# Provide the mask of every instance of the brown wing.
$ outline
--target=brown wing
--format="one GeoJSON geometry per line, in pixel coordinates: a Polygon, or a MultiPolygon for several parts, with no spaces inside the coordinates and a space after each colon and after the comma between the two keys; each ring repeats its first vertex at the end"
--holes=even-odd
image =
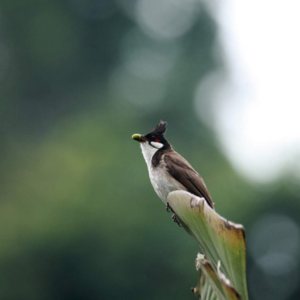
{"type": "Polygon", "coordinates": [[[166,164],[168,172],[178,181],[184,186],[185,186],[188,191],[189,192],[199,197],[204,197],[209,205],[214,208],[213,202],[205,184],[203,179],[200,176],[184,158],[175,152],[165,153],[164,160],[166,164]]]}

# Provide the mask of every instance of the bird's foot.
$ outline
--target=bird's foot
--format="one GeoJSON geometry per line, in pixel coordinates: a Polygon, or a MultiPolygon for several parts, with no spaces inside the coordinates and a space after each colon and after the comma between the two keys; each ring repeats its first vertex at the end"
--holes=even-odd
{"type": "Polygon", "coordinates": [[[169,203],[168,201],[166,204],[166,211],[168,212],[172,211],[170,212],[175,213],[169,203]]]}
{"type": "Polygon", "coordinates": [[[179,221],[175,213],[172,215],[172,217],[173,221],[178,224],[179,227],[183,227],[182,226],[179,221]]]}
{"type": "Polygon", "coordinates": [[[166,211],[169,212],[171,211],[173,213],[172,218],[173,221],[178,224],[178,226],[182,227],[182,226],[179,221],[175,213],[175,212],[170,205],[168,201],[166,204],[166,211]]]}

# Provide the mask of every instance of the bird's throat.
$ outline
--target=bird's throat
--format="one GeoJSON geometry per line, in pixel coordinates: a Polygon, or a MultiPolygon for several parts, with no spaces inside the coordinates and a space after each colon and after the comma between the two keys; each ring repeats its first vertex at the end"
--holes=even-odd
{"type": "Polygon", "coordinates": [[[152,161],[152,159],[154,155],[159,149],[153,147],[147,143],[142,143],[140,144],[142,152],[143,155],[149,170],[151,169],[152,161]]]}

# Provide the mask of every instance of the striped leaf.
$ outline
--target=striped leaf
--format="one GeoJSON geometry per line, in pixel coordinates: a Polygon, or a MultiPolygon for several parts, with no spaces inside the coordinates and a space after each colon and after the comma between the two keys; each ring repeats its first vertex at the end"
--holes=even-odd
{"type": "Polygon", "coordinates": [[[193,290],[203,299],[209,300],[218,299],[237,299],[248,300],[246,276],[246,256],[245,233],[243,226],[226,220],[218,214],[207,204],[204,198],[199,198],[194,195],[184,191],[174,191],[169,194],[168,201],[182,225],[198,242],[204,257],[197,258],[198,265],[197,268],[201,274],[198,287],[193,290]]]}

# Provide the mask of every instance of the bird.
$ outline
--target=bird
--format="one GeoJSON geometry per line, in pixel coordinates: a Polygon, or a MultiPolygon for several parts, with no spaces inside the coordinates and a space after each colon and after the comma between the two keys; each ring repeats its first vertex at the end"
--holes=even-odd
{"type": "Polygon", "coordinates": [[[160,120],[156,127],[146,135],[136,134],[132,134],[132,139],[140,143],[143,156],[146,162],[151,183],[156,193],[159,197],[166,205],[167,212],[170,208],[173,213],[173,220],[180,225],[173,210],[168,203],[167,198],[170,192],[177,190],[187,191],[199,197],[203,197],[211,208],[214,209],[214,204],[203,179],[188,162],[187,160],[174,150],[172,146],[165,137],[165,135],[167,128],[167,122],[160,120]]]}

